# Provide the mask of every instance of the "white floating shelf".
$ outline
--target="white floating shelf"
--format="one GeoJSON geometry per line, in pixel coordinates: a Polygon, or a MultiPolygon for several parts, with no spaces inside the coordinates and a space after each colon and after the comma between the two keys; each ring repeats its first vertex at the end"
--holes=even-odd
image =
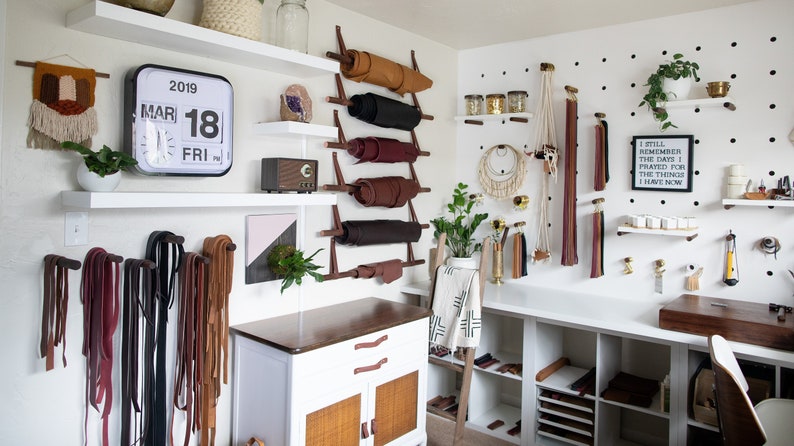
{"type": "Polygon", "coordinates": [[[307,136],[331,139],[335,139],[339,136],[337,127],[290,121],[279,121],[277,122],[267,122],[254,124],[254,133],[260,135],[288,136],[295,137],[307,136]]]}
{"type": "Polygon", "coordinates": [[[762,200],[740,199],[723,199],[722,203],[725,209],[729,209],[735,206],[776,207],[794,207],[794,200],[762,200]]]}
{"type": "Polygon", "coordinates": [[[526,122],[534,116],[534,113],[525,112],[523,113],[508,113],[496,114],[474,115],[456,116],[455,121],[461,121],[465,123],[482,124],[483,122],[496,121],[503,121],[526,122]]]}
{"type": "Polygon", "coordinates": [[[734,99],[728,96],[717,98],[704,98],[684,100],[672,100],[667,102],[664,108],[667,110],[690,108],[709,108],[722,107],[731,110],[735,110],[735,103],[734,99]]]}
{"type": "Polygon", "coordinates": [[[68,28],[98,35],[180,52],[201,56],[297,77],[304,78],[339,72],[339,62],[290,50],[152,14],[147,13],[101,1],[94,1],[67,13],[66,24],[68,28]]]}
{"type": "Polygon", "coordinates": [[[686,237],[687,241],[691,241],[692,239],[696,238],[698,234],[696,229],[659,229],[637,228],[626,226],[618,226],[617,232],[618,236],[631,233],[680,237],[686,237]]]}
{"type": "Polygon", "coordinates": [[[301,194],[295,193],[209,193],[197,192],[177,193],[155,192],[103,192],[61,191],[61,200],[63,208],[96,209],[165,208],[196,208],[229,207],[297,206],[312,205],[336,205],[336,195],[324,193],[301,194]]]}

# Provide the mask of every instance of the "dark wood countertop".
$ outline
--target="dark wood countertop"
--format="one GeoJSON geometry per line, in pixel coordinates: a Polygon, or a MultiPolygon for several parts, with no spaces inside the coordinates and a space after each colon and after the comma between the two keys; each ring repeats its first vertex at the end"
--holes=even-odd
{"type": "Polygon", "coordinates": [[[432,314],[431,310],[417,306],[371,297],[349,302],[237,325],[230,328],[231,332],[265,344],[292,354],[298,354],[427,317],[432,314]]]}

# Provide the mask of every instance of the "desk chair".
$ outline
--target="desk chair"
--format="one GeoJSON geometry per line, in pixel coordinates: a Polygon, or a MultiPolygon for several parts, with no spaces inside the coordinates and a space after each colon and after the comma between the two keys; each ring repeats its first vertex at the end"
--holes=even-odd
{"type": "Polygon", "coordinates": [[[715,379],[717,411],[721,437],[725,446],[790,445],[794,444],[794,400],[773,398],[763,400],[754,407],[747,393],[749,386],[728,342],[721,335],[711,335],[709,339],[709,348],[715,379]]]}
{"type": "MultiPolygon", "coordinates": [[[[476,354],[476,347],[464,347],[462,349],[466,359],[462,365],[452,362],[447,359],[438,358],[432,355],[428,357],[429,363],[453,370],[461,375],[460,396],[459,394],[457,413],[453,415],[428,404],[427,408],[430,413],[455,422],[455,428],[452,446],[462,445],[465,429],[465,425],[474,361],[476,354]]],[[[446,234],[442,232],[439,236],[433,265],[434,270],[431,276],[430,298],[427,306],[432,309],[436,296],[436,271],[444,262],[446,234]]],[[[478,269],[480,300],[480,308],[481,310],[487,273],[487,267],[490,258],[491,242],[490,238],[486,238],[482,245],[482,253],[478,269]]]]}

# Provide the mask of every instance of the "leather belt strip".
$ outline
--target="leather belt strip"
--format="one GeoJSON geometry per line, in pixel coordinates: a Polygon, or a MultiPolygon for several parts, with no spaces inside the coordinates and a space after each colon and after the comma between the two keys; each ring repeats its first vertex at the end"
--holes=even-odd
{"type": "Polygon", "coordinates": [[[99,412],[99,404],[104,405],[101,412],[102,426],[102,446],[108,446],[108,424],[113,395],[112,380],[113,352],[113,337],[119,320],[119,308],[120,264],[123,259],[119,256],[107,253],[104,249],[96,247],[89,250],[84,261],[80,293],[83,306],[84,331],[82,352],[86,359],[86,398],[85,429],[87,433],[88,411],[89,405],[99,412]]]}
{"type": "Polygon", "coordinates": [[[145,350],[143,360],[147,369],[151,369],[152,361],[154,373],[149,393],[145,398],[152,403],[149,423],[144,435],[144,446],[158,446],[167,444],[167,408],[168,404],[166,367],[167,361],[167,333],[168,311],[173,301],[173,294],[177,279],[177,273],[183,261],[184,251],[182,245],[184,238],[167,231],[154,231],[148,238],[146,253],[146,258],[156,263],[158,284],[152,284],[151,292],[157,302],[152,307],[152,321],[155,327],[145,335],[145,350]]]}
{"type": "Polygon", "coordinates": [[[66,352],[66,322],[68,310],[69,289],[68,270],[78,270],[81,266],[81,262],[52,254],[47,254],[44,259],[43,292],[43,304],[40,349],[40,357],[45,359],[46,372],[54,369],[54,349],[62,343],[62,359],[63,367],[67,367],[66,352]]]}
{"type": "Polygon", "coordinates": [[[221,393],[221,378],[224,385],[228,382],[229,298],[232,288],[235,246],[228,235],[220,235],[204,238],[203,255],[210,260],[204,309],[203,334],[205,340],[200,399],[200,445],[210,446],[215,444],[216,422],[216,406],[221,393]]]}
{"type": "MultiPolygon", "coordinates": [[[[179,274],[180,283],[178,297],[178,316],[176,328],[177,343],[174,382],[174,398],[173,403],[176,409],[185,412],[185,430],[183,444],[188,446],[192,433],[201,425],[200,412],[196,404],[201,400],[201,384],[204,361],[204,308],[206,295],[205,280],[205,269],[210,259],[193,252],[187,252],[179,274]]],[[[177,411],[173,411],[171,425],[171,444],[176,444],[173,439],[173,426],[177,411]]]]}
{"type": "Polygon", "coordinates": [[[142,371],[139,365],[139,358],[153,357],[153,350],[147,354],[146,348],[154,348],[154,324],[153,315],[156,305],[156,296],[159,292],[158,272],[153,261],[146,259],[128,259],[124,263],[124,277],[122,297],[121,382],[121,446],[142,443],[147,429],[150,424],[151,397],[153,393],[151,388],[154,371],[152,361],[143,361],[144,367],[142,371]],[[140,351],[142,341],[144,345],[144,352],[140,351]]]}
{"type": "Polygon", "coordinates": [[[603,113],[595,113],[598,122],[595,128],[595,144],[596,142],[595,155],[594,190],[599,192],[604,190],[609,179],[608,160],[608,127],[607,122],[603,119],[606,115],[603,113]]]}
{"type": "Polygon", "coordinates": [[[591,271],[590,278],[596,278],[604,275],[603,262],[604,238],[604,223],[603,198],[599,198],[592,201],[595,207],[592,217],[592,250],[591,271]]]}
{"type": "Polygon", "coordinates": [[[564,160],[564,182],[563,227],[563,244],[561,258],[561,265],[566,266],[572,266],[578,263],[576,221],[576,176],[577,154],[577,113],[578,105],[575,94],[577,90],[573,87],[567,86],[565,88],[568,95],[566,102],[565,145],[564,160]]]}

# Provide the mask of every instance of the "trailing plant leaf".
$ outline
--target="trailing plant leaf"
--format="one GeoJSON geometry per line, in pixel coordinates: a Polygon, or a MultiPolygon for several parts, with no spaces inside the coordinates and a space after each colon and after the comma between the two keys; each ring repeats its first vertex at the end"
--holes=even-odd
{"type": "Polygon", "coordinates": [[[469,199],[466,193],[468,185],[460,182],[454,190],[452,201],[446,206],[452,216],[451,220],[443,216],[430,221],[435,227],[434,236],[438,237],[441,233],[447,233],[446,246],[450,248],[454,257],[471,257],[473,253],[481,249],[481,243],[475,243],[474,234],[478,226],[489,217],[487,213],[471,215],[475,202],[469,199]]]}
{"type": "Polygon", "coordinates": [[[655,120],[659,122],[660,130],[663,131],[671,127],[678,128],[669,121],[669,115],[664,109],[668,99],[667,92],[663,91],[663,82],[665,78],[676,80],[690,77],[698,80],[697,72],[700,68],[698,64],[694,62],[683,60],[684,56],[680,53],[673,54],[673,60],[669,61],[665,64],[660,64],[655,73],[651,74],[644,85],[648,87],[648,91],[644,96],[638,107],[646,106],[653,114],[655,120]]]}
{"type": "Polygon", "coordinates": [[[75,151],[82,155],[86,166],[90,172],[93,172],[102,177],[113,174],[124,168],[138,164],[136,160],[126,153],[112,150],[108,146],[104,145],[100,151],[96,152],[78,143],[70,141],[65,141],[60,144],[62,148],[75,151]]]}

